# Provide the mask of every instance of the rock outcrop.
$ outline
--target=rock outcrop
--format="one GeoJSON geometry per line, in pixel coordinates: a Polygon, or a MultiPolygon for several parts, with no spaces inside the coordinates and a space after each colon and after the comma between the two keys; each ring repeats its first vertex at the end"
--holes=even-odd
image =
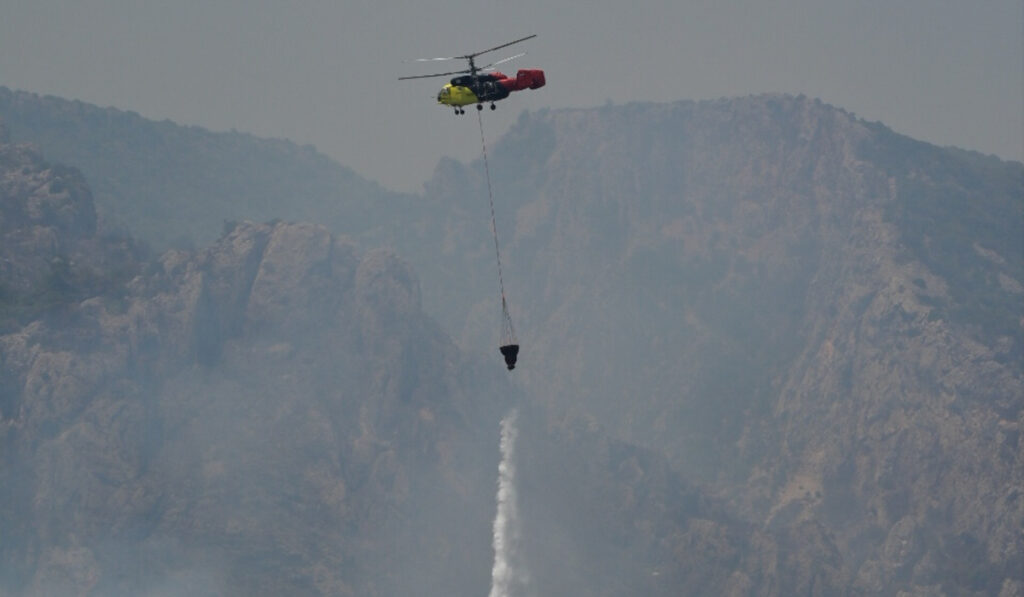
{"type": "MultiPolygon", "coordinates": [[[[1024,285],[1024,165],[917,142],[814,99],[774,96],[527,113],[491,151],[506,286],[523,349],[515,377],[522,390],[521,509],[536,591],[542,594],[905,595],[1017,595],[1024,586],[1024,446],[1024,319],[1020,308],[1024,285]]],[[[1,589],[16,594],[57,594],[85,586],[102,593],[139,593],[139,587],[192,593],[439,594],[485,592],[497,429],[509,390],[466,355],[485,352],[497,370],[494,256],[480,167],[444,160],[420,197],[385,226],[373,223],[387,205],[308,201],[311,219],[332,225],[228,223],[213,246],[147,258],[131,241],[97,237],[80,176],[6,147],[4,189],[23,200],[3,206],[0,314],[0,504],[1,589]],[[357,247],[384,239],[406,260],[357,247]],[[441,330],[452,330],[465,354],[441,330]]],[[[18,114],[63,114],[87,137],[95,120],[168,135],[131,115],[16,95],[18,114]]],[[[221,205],[224,219],[245,219],[236,197],[221,205]]],[[[57,130],[38,121],[11,133],[57,130]]],[[[238,137],[204,137],[207,149],[238,137]]]]}
{"type": "Polygon", "coordinates": [[[197,127],[146,119],[137,113],[0,87],[0,121],[5,121],[11,143],[32,143],[51,161],[72,165],[83,172],[93,194],[99,218],[109,230],[125,232],[159,250],[204,246],[216,240],[222,221],[243,220],[265,221],[275,218],[323,223],[339,234],[367,233],[418,212],[412,197],[388,191],[328,158],[310,145],[300,146],[282,139],[266,139],[239,132],[214,132],[197,127]]]}
{"type": "Polygon", "coordinates": [[[80,174],[71,168],[46,164],[38,154],[23,146],[0,144],[0,195],[6,198],[0,206],[0,246],[2,253],[0,260],[0,282],[6,294],[23,294],[41,285],[56,260],[65,260],[84,240],[92,237],[96,231],[96,217],[91,196],[80,174]]]}
{"type": "MultiPolygon", "coordinates": [[[[0,509],[0,593],[41,595],[170,593],[260,595],[293,594],[360,595],[482,593],[488,584],[492,473],[497,464],[490,433],[508,393],[496,376],[480,375],[421,310],[417,278],[403,261],[384,251],[361,252],[351,242],[313,224],[229,224],[217,244],[196,252],[170,251],[154,261],[137,263],[131,279],[110,279],[100,293],[70,284],[57,303],[11,314],[0,340],[0,509]]],[[[64,171],[48,166],[27,148],[2,147],[4,283],[27,297],[41,283],[33,274],[52,258],[71,253],[95,267],[104,240],[94,236],[95,216],[85,187],[57,188],[64,171]]]]}
{"type": "MultiPolygon", "coordinates": [[[[491,165],[505,259],[504,273],[525,351],[521,375],[529,393],[567,411],[588,413],[617,437],[663,454],[682,475],[729,497],[747,519],[781,530],[817,525],[834,539],[850,589],[868,593],[996,594],[1023,581],[1024,449],[1018,440],[1024,414],[1024,320],[1020,306],[1024,281],[1024,165],[917,142],[816,100],[785,95],[527,113],[493,149],[491,165]]],[[[439,205],[457,205],[431,226],[436,253],[465,264],[456,271],[489,271],[486,229],[467,225],[464,198],[487,195],[477,163],[461,168],[450,162],[440,166],[426,193],[439,205]]],[[[488,290],[454,280],[431,287],[424,299],[466,345],[479,345],[490,334],[488,290]],[[457,295],[478,297],[473,306],[446,311],[457,295]]],[[[447,270],[412,258],[425,277],[446,280],[447,270]]]]}

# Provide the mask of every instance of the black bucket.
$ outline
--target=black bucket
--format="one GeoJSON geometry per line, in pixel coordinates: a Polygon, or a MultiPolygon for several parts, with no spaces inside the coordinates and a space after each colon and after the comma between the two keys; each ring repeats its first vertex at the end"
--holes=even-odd
{"type": "Polygon", "coordinates": [[[508,370],[514,369],[517,361],[517,357],[519,350],[519,344],[508,344],[500,347],[500,352],[504,357],[508,370]]]}

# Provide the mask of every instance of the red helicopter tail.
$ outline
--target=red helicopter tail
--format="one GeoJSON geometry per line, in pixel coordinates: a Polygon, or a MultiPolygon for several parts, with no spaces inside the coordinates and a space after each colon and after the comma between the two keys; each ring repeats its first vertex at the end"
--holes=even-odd
{"type": "Polygon", "coordinates": [[[520,69],[515,79],[509,78],[500,73],[496,73],[500,80],[499,83],[509,91],[517,91],[527,89],[537,89],[544,86],[546,82],[544,71],[539,69],[520,69]]]}
{"type": "Polygon", "coordinates": [[[546,82],[544,71],[539,69],[522,69],[517,72],[516,84],[517,90],[527,89],[537,89],[544,86],[546,82]]]}

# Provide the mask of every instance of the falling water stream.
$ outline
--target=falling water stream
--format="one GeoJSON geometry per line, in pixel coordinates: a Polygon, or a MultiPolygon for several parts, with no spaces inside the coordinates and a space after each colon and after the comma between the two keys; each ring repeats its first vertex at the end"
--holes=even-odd
{"type": "Polygon", "coordinates": [[[501,431],[500,447],[501,457],[499,468],[497,499],[497,510],[493,525],[493,545],[495,556],[492,572],[492,582],[489,597],[520,597],[526,594],[529,582],[529,577],[519,551],[521,526],[517,504],[516,482],[515,446],[518,433],[517,424],[517,410],[512,410],[502,419],[500,427],[501,431]]]}

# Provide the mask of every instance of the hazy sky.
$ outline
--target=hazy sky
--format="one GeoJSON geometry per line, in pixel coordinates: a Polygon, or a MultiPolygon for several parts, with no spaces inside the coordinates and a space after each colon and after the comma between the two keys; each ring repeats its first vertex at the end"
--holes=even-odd
{"type": "Polygon", "coordinates": [[[487,57],[497,59],[525,50],[528,55],[501,67],[506,73],[535,66],[546,70],[548,87],[514,94],[485,116],[488,136],[494,140],[524,109],[709,98],[767,92],[805,93],[925,141],[994,153],[1006,159],[1024,160],[1024,3],[1020,0],[694,0],[688,1],[414,0],[209,0],[187,3],[147,0],[0,0],[0,85],[139,112],[145,117],[222,130],[232,129],[311,144],[365,176],[398,190],[419,190],[442,155],[467,160],[479,155],[479,137],[473,112],[459,118],[433,101],[442,80],[397,81],[398,76],[427,73],[434,65],[402,62],[409,58],[469,53],[536,32],[537,38],[487,57]]]}

